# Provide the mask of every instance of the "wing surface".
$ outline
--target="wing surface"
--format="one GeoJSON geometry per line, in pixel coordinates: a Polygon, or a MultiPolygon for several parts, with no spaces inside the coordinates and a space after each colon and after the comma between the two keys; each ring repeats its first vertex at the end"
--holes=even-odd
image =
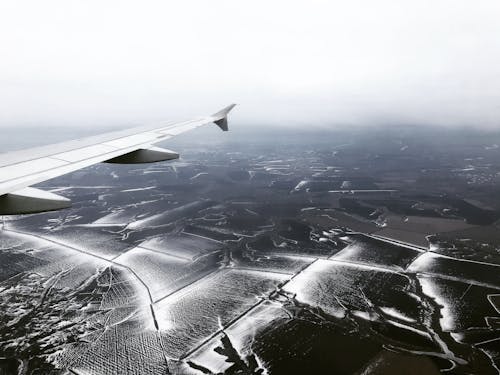
{"type": "Polygon", "coordinates": [[[177,135],[209,123],[216,123],[222,130],[227,131],[227,114],[236,105],[232,104],[213,115],[177,123],[171,122],[163,122],[150,126],[112,132],[104,134],[46,146],[0,154],[0,215],[41,212],[64,208],[70,206],[70,201],[63,197],[34,188],[29,188],[29,186],[102,162],[119,163],[147,163],[178,158],[178,154],[172,151],[153,146],[157,142],[167,140],[177,135]]]}

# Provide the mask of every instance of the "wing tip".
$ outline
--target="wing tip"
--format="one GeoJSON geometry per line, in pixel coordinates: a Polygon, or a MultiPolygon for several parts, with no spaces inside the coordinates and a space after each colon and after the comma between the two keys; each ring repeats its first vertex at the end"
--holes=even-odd
{"type": "Polygon", "coordinates": [[[224,131],[228,131],[228,125],[227,116],[230,111],[237,105],[233,103],[219,111],[211,116],[213,118],[213,122],[218,126],[224,131]]]}
{"type": "Polygon", "coordinates": [[[227,116],[227,114],[237,105],[234,103],[227,106],[216,113],[212,115],[212,117],[217,118],[221,118],[227,116]]]}

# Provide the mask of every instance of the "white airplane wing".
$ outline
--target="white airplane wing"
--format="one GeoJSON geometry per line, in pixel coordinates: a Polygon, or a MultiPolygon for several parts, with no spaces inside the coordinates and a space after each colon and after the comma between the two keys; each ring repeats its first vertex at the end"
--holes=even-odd
{"type": "Polygon", "coordinates": [[[0,154],[0,215],[35,213],[55,210],[69,207],[72,203],[67,198],[28,186],[51,179],[100,162],[117,163],[147,163],[175,159],[180,156],[175,152],[153,146],[157,142],[163,141],[190,130],[209,123],[215,123],[224,131],[228,131],[227,115],[234,106],[233,104],[214,114],[215,115],[177,123],[162,122],[153,126],[129,129],[124,131],[118,131],[37,148],[0,154]]]}

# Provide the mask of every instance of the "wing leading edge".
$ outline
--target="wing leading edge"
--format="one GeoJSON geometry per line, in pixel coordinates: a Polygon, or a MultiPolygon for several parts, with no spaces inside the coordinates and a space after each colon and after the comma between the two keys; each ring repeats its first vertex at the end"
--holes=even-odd
{"type": "Polygon", "coordinates": [[[233,104],[210,116],[177,123],[165,122],[151,126],[120,131],[32,149],[0,154],[0,215],[35,213],[56,210],[69,207],[71,203],[68,199],[58,195],[40,190],[29,186],[102,162],[129,164],[134,163],[148,163],[175,159],[180,156],[173,151],[153,146],[155,143],[169,139],[177,135],[209,123],[215,123],[224,131],[228,130],[227,115],[235,105],[233,104]]]}

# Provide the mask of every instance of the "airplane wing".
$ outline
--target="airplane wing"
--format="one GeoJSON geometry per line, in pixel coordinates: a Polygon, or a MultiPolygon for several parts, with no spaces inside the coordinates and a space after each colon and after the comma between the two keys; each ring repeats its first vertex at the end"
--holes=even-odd
{"type": "Polygon", "coordinates": [[[185,132],[209,123],[215,123],[224,131],[228,130],[227,114],[235,105],[233,104],[210,116],[178,123],[164,122],[152,126],[129,129],[36,148],[0,154],[0,215],[35,213],[56,210],[71,206],[70,200],[61,196],[28,186],[69,173],[100,162],[129,164],[134,163],[147,163],[175,159],[180,156],[173,151],[153,146],[157,142],[163,141],[185,132]]]}

